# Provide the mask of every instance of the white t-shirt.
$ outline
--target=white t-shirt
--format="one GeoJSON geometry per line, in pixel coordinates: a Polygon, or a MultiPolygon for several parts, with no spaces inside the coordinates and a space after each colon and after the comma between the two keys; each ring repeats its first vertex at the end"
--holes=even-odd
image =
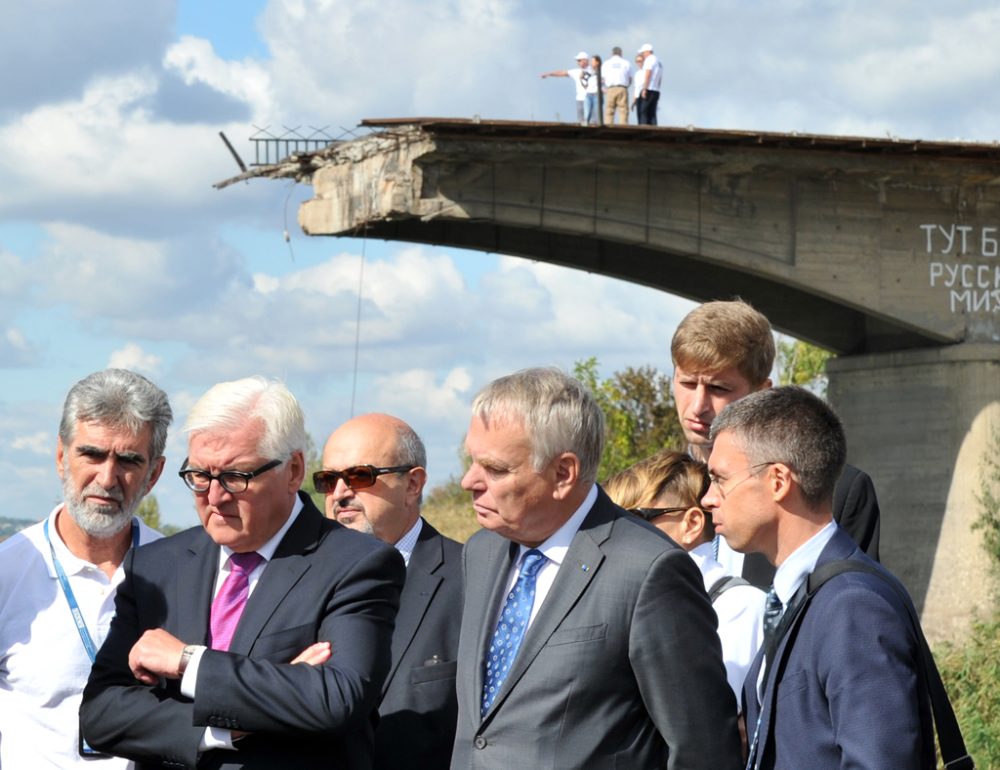
{"type": "MultiPolygon", "coordinates": [[[[92,770],[123,770],[133,766],[129,760],[119,758],[85,759],[79,755],[79,709],[83,690],[91,671],[91,662],[72,617],[51,559],[51,552],[41,522],[19,532],[0,545],[0,735],[0,765],[4,768],[88,768],[92,770]]],[[[56,529],[56,517],[63,508],[62,503],[49,514],[49,532],[56,555],[63,569],[96,648],[105,641],[114,613],[114,597],[125,574],[121,565],[110,579],[96,566],[74,556],[60,539],[56,529]]],[[[140,545],[162,536],[139,522],[140,545]]]]}
{"type": "Polygon", "coordinates": [[[613,87],[622,86],[627,87],[631,84],[633,76],[633,70],[631,64],[623,58],[615,54],[602,64],[601,73],[604,87],[613,87]]]}
{"type": "Polygon", "coordinates": [[[567,70],[567,74],[572,78],[576,86],[576,101],[584,101],[587,93],[597,93],[597,79],[593,70],[589,66],[586,68],[574,68],[567,70]]]}
{"type": "MultiPolygon", "coordinates": [[[[645,59],[643,63],[643,72],[650,72],[648,85],[646,87],[648,91],[661,91],[662,71],[662,65],[657,57],[651,52],[645,59]]],[[[643,74],[643,80],[645,79],[643,74]]]]}

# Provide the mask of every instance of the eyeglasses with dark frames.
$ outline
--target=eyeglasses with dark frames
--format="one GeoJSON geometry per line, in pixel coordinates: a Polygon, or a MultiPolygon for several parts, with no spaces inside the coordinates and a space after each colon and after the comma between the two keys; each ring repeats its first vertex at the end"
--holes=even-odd
{"type": "Polygon", "coordinates": [[[313,474],[314,485],[317,492],[325,494],[331,493],[335,490],[338,480],[343,480],[347,487],[353,490],[368,488],[375,484],[378,476],[391,473],[406,473],[419,466],[411,465],[380,467],[367,464],[347,468],[341,471],[335,470],[320,470],[313,474]]]}
{"type": "Polygon", "coordinates": [[[632,508],[628,510],[648,522],[663,515],[675,515],[679,513],[684,512],[695,506],[678,506],[674,507],[656,508],[648,507],[632,508]]]}
{"type": "Polygon", "coordinates": [[[186,458],[184,464],[178,474],[187,486],[193,491],[200,494],[208,492],[213,480],[217,480],[224,490],[232,494],[239,494],[246,491],[251,480],[267,471],[283,464],[283,460],[272,460],[252,471],[239,471],[233,470],[223,471],[217,474],[212,474],[206,470],[187,467],[188,460],[186,458]]]}

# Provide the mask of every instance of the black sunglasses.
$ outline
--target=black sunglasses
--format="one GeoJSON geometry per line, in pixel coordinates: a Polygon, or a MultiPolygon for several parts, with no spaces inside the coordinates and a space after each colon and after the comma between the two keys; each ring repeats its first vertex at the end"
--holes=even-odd
{"type": "Polygon", "coordinates": [[[628,510],[648,522],[662,515],[666,515],[675,514],[686,511],[693,506],[683,506],[679,507],[651,508],[632,508],[628,510]]]}
{"type": "Polygon", "coordinates": [[[342,471],[332,470],[324,470],[318,471],[313,474],[314,485],[317,492],[325,494],[332,493],[336,487],[337,481],[342,479],[347,486],[353,490],[367,488],[374,485],[378,476],[389,473],[405,473],[418,466],[411,465],[384,467],[377,467],[370,465],[361,465],[348,468],[342,471]]]}

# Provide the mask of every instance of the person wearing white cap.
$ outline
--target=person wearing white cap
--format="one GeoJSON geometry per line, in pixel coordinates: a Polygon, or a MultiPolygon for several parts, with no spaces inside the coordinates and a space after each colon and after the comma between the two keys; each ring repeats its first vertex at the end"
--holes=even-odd
{"type": "Polygon", "coordinates": [[[660,92],[662,76],[662,64],[655,55],[651,44],[646,43],[639,49],[638,54],[643,58],[642,71],[635,76],[643,83],[637,105],[637,120],[640,125],[657,125],[657,108],[660,92]]]}
{"type": "Polygon", "coordinates": [[[576,56],[577,67],[569,69],[552,71],[541,74],[541,78],[556,77],[569,77],[574,81],[576,88],[576,98],[577,122],[586,126],[591,120],[591,116],[585,109],[587,101],[588,86],[592,78],[597,76],[590,65],[590,58],[585,51],[580,51],[576,56]]]}

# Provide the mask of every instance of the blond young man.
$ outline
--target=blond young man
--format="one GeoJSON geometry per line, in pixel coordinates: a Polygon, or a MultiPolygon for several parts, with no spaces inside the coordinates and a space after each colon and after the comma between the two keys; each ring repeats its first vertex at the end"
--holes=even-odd
{"type": "MultiPolygon", "coordinates": [[[[679,419],[692,456],[707,462],[712,447],[711,428],[715,417],[725,406],[750,394],[770,387],[776,351],[771,326],[766,317],[747,303],[737,300],[707,302],[689,313],[678,326],[671,343],[671,354],[674,367],[672,382],[679,419]]],[[[873,484],[867,474],[848,464],[838,482],[834,496],[834,519],[873,559],[878,559],[879,525],[880,514],[873,484]]],[[[741,575],[759,588],[769,587],[775,569],[756,553],[745,556],[732,550],[722,538],[715,538],[717,558],[730,574],[741,575]]]]}

